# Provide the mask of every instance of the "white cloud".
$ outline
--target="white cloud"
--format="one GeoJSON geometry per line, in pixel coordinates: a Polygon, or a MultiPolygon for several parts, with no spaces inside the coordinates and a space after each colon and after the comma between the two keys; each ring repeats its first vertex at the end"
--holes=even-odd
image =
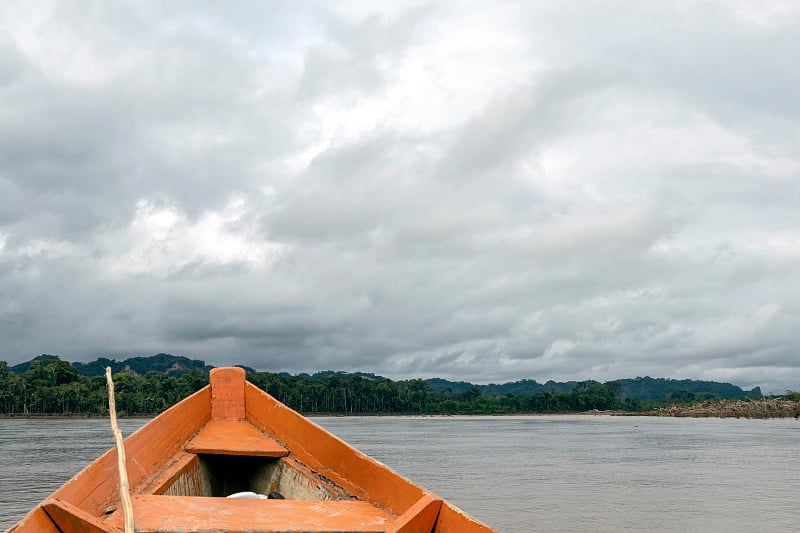
{"type": "Polygon", "coordinates": [[[796,230],[774,230],[758,232],[751,231],[740,236],[737,240],[739,245],[750,253],[757,256],[771,256],[781,258],[795,258],[800,256],[800,231],[796,230]]]}
{"type": "Polygon", "coordinates": [[[795,388],[800,309],[796,262],[800,248],[800,111],[794,52],[800,45],[800,13],[792,2],[621,3],[610,0],[597,3],[369,3],[303,4],[139,2],[133,4],[4,2],[0,10],[0,226],[0,331],[12,362],[46,351],[74,358],[173,351],[205,358],[213,364],[240,363],[271,370],[359,369],[401,377],[438,375],[484,382],[514,379],[610,379],[635,375],[727,379],[795,388]]]}
{"type": "Polygon", "coordinates": [[[281,246],[265,241],[258,236],[257,229],[246,223],[242,226],[242,219],[245,209],[244,200],[231,200],[222,210],[206,212],[193,221],[176,206],[170,204],[160,205],[144,200],[139,200],[134,218],[126,231],[107,237],[107,244],[112,250],[106,259],[107,270],[116,275],[147,274],[162,277],[176,273],[189,265],[243,265],[250,269],[264,268],[280,254],[281,246]]]}
{"type": "Polygon", "coordinates": [[[546,358],[558,357],[565,355],[576,347],[577,343],[569,339],[557,339],[551,343],[549,347],[545,351],[543,355],[546,358]]]}

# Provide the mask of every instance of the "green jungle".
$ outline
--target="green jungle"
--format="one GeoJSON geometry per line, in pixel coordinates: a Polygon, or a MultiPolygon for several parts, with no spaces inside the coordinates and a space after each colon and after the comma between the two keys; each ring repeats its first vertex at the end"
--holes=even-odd
{"type": "MultiPolygon", "coordinates": [[[[667,405],[689,404],[722,398],[738,398],[746,401],[761,397],[760,389],[745,391],[731,384],[691,380],[677,380],[646,377],[605,382],[589,381],[538,384],[534,379],[499,385],[476,385],[439,379],[415,379],[395,381],[371,374],[323,371],[314,375],[259,372],[244,366],[248,380],[291,408],[305,414],[362,415],[400,414],[491,414],[570,413],[593,411],[619,411],[641,413],[667,405]]],[[[90,363],[71,363],[49,354],[12,367],[0,360],[0,416],[98,416],[107,414],[108,396],[104,374],[105,367],[110,366],[114,374],[116,406],[121,415],[153,415],[161,412],[208,384],[208,371],[212,368],[201,361],[165,354],[149,357],[139,357],[118,361],[102,358],[90,363]]]]}

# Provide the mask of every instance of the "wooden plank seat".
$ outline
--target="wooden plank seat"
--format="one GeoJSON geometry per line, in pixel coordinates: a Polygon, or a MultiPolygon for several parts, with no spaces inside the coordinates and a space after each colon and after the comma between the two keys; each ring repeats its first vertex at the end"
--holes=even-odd
{"type": "MultiPolygon", "coordinates": [[[[190,532],[205,533],[229,531],[244,533],[326,533],[346,531],[356,533],[373,533],[384,532],[391,527],[392,516],[365,502],[353,501],[277,500],[235,499],[212,497],[161,496],[154,495],[132,495],[136,533],[158,532],[163,533],[185,533],[190,532]]],[[[106,520],[106,527],[122,527],[124,514],[116,512],[106,520]]]]}
{"type": "Polygon", "coordinates": [[[282,457],[288,455],[289,451],[273,439],[267,436],[245,420],[239,420],[217,419],[211,420],[192,438],[186,443],[185,450],[190,453],[201,454],[241,455],[271,457],[282,457]]]}

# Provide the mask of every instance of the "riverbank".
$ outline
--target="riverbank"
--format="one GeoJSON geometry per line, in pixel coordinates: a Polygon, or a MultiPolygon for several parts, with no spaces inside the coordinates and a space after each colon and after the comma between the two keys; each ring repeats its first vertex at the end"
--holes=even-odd
{"type": "Polygon", "coordinates": [[[636,413],[642,416],[680,417],[703,417],[736,418],[770,419],[775,418],[800,418],[800,402],[782,399],[762,399],[758,400],[717,400],[688,405],[675,405],[660,407],[648,412],[636,413]]]}
{"type": "MultiPolygon", "coordinates": [[[[763,399],[761,400],[714,400],[688,405],[674,405],[659,407],[649,411],[592,410],[583,412],[551,413],[529,413],[481,414],[431,413],[422,414],[416,413],[302,413],[307,417],[346,418],[355,417],[473,417],[556,416],[560,415],[569,416],[581,415],[594,416],[628,416],[737,418],[763,419],[786,418],[800,418],[800,402],[780,399],[763,399]]],[[[107,419],[107,415],[93,414],[0,414],[0,419],[107,419]]],[[[153,418],[160,413],[120,414],[121,419],[153,418]]]]}

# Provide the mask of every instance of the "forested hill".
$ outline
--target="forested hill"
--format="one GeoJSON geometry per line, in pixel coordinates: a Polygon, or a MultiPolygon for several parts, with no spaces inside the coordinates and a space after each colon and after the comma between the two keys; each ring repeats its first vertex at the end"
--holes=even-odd
{"type": "MultiPolygon", "coordinates": [[[[607,386],[611,386],[621,397],[642,400],[655,400],[681,393],[697,395],[703,394],[718,398],[738,398],[752,396],[763,396],[759,386],[748,391],[729,383],[683,379],[653,378],[649,376],[615,380],[604,383],[607,386]]],[[[437,392],[463,393],[472,387],[477,388],[484,396],[526,395],[557,391],[572,391],[579,381],[556,382],[551,380],[541,384],[534,380],[528,379],[501,384],[476,385],[462,381],[450,381],[438,378],[425,380],[437,392]]]]}
{"type": "MultiPolygon", "coordinates": [[[[291,375],[257,371],[244,367],[249,382],[301,413],[336,414],[469,414],[562,413],[593,411],[622,411],[640,413],[662,406],[691,404],[711,399],[743,396],[746,392],[730,384],[697,381],[644,378],[610,381],[604,384],[594,381],[537,384],[533,379],[498,385],[475,385],[465,382],[413,379],[396,381],[372,374],[325,371],[314,374],[291,375]]],[[[42,355],[29,362],[9,367],[5,361],[0,361],[0,416],[77,415],[103,415],[107,408],[107,389],[103,373],[106,366],[113,367],[117,407],[120,413],[150,415],[159,413],[208,384],[210,366],[203,361],[163,354],[151,357],[136,357],[120,361],[104,358],[88,363],[71,363],[52,355],[42,355]]],[[[750,394],[761,395],[757,387],[750,394]]]]}
{"type": "MultiPolygon", "coordinates": [[[[113,359],[101,358],[88,363],[76,362],[70,363],[80,375],[90,377],[103,375],[106,367],[111,367],[113,373],[125,372],[135,375],[143,375],[151,371],[178,377],[193,371],[207,374],[212,367],[201,360],[192,360],[188,358],[161,353],[156,355],[147,357],[134,357],[119,361],[113,359]]],[[[58,356],[43,354],[30,361],[9,367],[10,372],[23,373],[27,371],[33,361],[60,360],[58,356]]]]}
{"type": "Polygon", "coordinates": [[[759,386],[748,391],[729,383],[685,379],[681,380],[645,377],[638,377],[634,379],[625,379],[617,380],[620,384],[620,390],[623,396],[643,400],[653,400],[683,392],[692,393],[696,395],[703,394],[710,394],[716,397],[722,398],[759,397],[763,395],[759,386]]]}
{"type": "MultiPolygon", "coordinates": [[[[666,397],[677,397],[682,394],[701,395],[718,398],[737,398],[762,395],[759,387],[747,391],[729,383],[683,379],[679,380],[663,378],[639,377],[612,381],[606,383],[619,397],[640,400],[656,400],[666,397]]],[[[132,357],[121,361],[105,358],[86,363],[78,362],[71,363],[79,375],[90,377],[103,375],[106,367],[110,366],[113,373],[125,372],[134,375],[144,375],[152,371],[177,377],[193,372],[207,374],[212,367],[201,360],[161,353],[150,357],[132,357]]],[[[423,381],[433,390],[439,393],[462,394],[474,388],[484,396],[529,395],[555,391],[570,392],[581,383],[576,381],[559,382],[551,381],[541,384],[535,380],[529,379],[500,384],[477,385],[464,381],[450,381],[439,378],[432,378],[423,381]]],[[[312,375],[300,373],[297,377],[319,382],[332,377],[358,376],[371,381],[384,381],[388,379],[371,373],[357,372],[352,373],[328,371],[321,371],[312,375]]],[[[58,356],[43,354],[30,361],[9,367],[9,371],[22,374],[27,371],[33,361],[59,360],[58,356]]],[[[287,373],[277,373],[279,377],[286,379],[294,377],[287,373]]],[[[253,368],[242,366],[249,373],[256,373],[253,368]]]]}

